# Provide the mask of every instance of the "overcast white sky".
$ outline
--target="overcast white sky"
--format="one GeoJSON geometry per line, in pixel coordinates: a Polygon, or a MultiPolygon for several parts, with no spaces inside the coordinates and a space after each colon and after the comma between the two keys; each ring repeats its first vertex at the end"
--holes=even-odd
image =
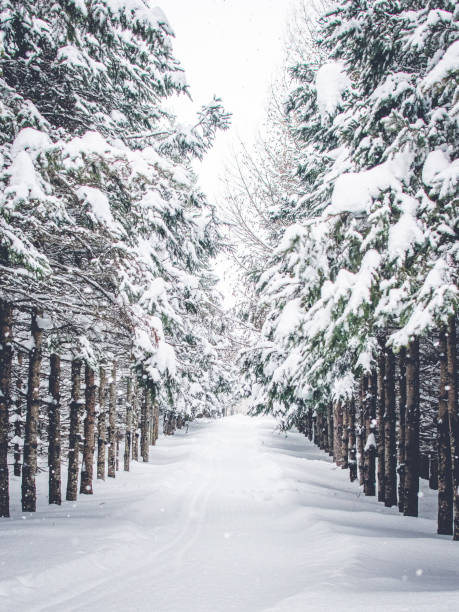
{"type": "MultiPolygon", "coordinates": [[[[207,157],[199,172],[201,185],[212,201],[218,191],[218,176],[223,173],[225,160],[228,156],[231,142],[239,136],[249,141],[264,118],[265,103],[272,78],[282,61],[283,53],[283,42],[288,12],[293,0],[158,0],[158,4],[166,15],[176,35],[174,43],[175,56],[183,65],[194,101],[198,107],[210,101],[214,94],[222,98],[226,110],[233,113],[231,133],[218,136],[216,145],[207,157]]],[[[186,120],[187,109],[180,107],[178,115],[186,120]]]]}
{"type": "MultiPolygon", "coordinates": [[[[220,184],[219,179],[224,173],[226,161],[230,159],[232,147],[239,138],[249,145],[265,117],[266,102],[272,80],[282,63],[287,17],[296,0],[158,0],[158,4],[164,12],[175,33],[174,54],[184,67],[194,104],[187,103],[185,97],[182,104],[173,104],[179,119],[186,123],[191,123],[195,117],[195,109],[211,101],[214,94],[222,99],[225,109],[232,114],[232,127],[228,132],[220,133],[213,148],[197,170],[200,184],[210,201],[218,205],[224,201],[218,197],[220,184]]],[[[220,256],[215,263],[215,272],[221,278],[218,287],[222,294],[225,307],[234,306],[238,288],[235,271],[227,257],[220,256]]]]}

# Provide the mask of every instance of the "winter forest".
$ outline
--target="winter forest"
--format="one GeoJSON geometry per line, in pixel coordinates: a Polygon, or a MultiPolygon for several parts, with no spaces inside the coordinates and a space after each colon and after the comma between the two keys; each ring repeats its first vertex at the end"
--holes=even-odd
{"type": "MultiPolygon", "coordinates": [[[[187,58],[175,54],[179,40],[165,0],[159,9],[153,0],[0,0],[0,611],[314,612],[345,611],[449,612],[459,608],[459,426],[458,398],[459,6],[455,0],[290,0],[286,9],[276,71],[272,65],[255,135],[240,133],[220,164],[215,194],[202,187],[201,172],[235,130],[239,114],[217,89],[204,105],[197,104],[185,69],[187,58]]],[[[182,0],[204,25],[214,9],[222,19],[222,45],[239,40],[228,10],[243,24],[252,9],[252,26],[284,2],[256,0],[248,10],[240,0],[182,0]]],[[[190,39],[211,60],[213,49],[189,23],[190,39]]],[[[244,96],[244,74],[231,84],[235,97],[244,96]]],[[[255,58],[243,56],[248,68],[256,72],[255,58]]]]}

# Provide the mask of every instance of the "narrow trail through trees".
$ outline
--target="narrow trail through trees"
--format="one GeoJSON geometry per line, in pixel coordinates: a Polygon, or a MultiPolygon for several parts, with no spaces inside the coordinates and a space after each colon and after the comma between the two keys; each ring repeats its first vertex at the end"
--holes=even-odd
{"type": "MultiPolygon", "coordinates": [[[[154,610],[158,612],[282,612],[352,610],[361,605],[374,611],[446,611],[459,607],[459,550],[449,538],[436,536],[436,493],[422,485],[419,519],[400,516],[396,508],[387,508],[363,495],[357,482],[351,483],[330,458],[298,433],[278,434],[271,419],[237,416],[215,421],[202,420],[191,425],[188,432],[160,438],[149,463],[132,463],[130,475],[121,472],[115,481],[101,483],[97,499],[84,496],[77,502],[61,506],[38,504],[38,513],[21,513],[17,500],[12,504],[12,518],[0,526],[1,549],[0,610],[25,609],[29,611],[154,610]]],[[[12,488],[20,486],[20,479],[13,477],[12,488]]]]}

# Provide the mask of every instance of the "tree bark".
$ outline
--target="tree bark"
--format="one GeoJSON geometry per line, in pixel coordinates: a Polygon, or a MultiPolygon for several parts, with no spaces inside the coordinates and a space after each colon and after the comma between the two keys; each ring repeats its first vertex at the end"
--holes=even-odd
{"type": "Polygon", "coordinates": [[[367,496],[376,496],[376,460],[375,415],[377,396],[377,385],[376,374],[374,371],[372,374],[368,374],[364,380],[364,385],[363,389],[364,395],[365,424],[366,440],[364,451],[365,458],[364,477],[364,494],[367,496]]]}
{"type": "Polygon", "coordinates": [[[336,402],[334,405],[334,417],[335,429],[334,442],[335,440],[334,456],[335,462],[337,466],[341,466],[343,462],[342,460],[343,440],[343,415],[342,406],[340,402],[336,402]]]}
{"type": "Polygon", "coordinates": [[[27,399],[27,409],[24,444],[24,458],[22,474],[22,512],[36,512],[36,484],[35,480],[37,467],[38,425],[39,421],[40,399],[40,371],[42,359],[42,330],[39,328],[38,321],[43,315],[42,311],[34,308],[32,311],[31,324],[31,332],[34,345],[29,354],[29,365],[27,399]]]}
{"type": "Polygon", "coordinates": [[[116,398],[116,363],[114,363],[112,369],[111,378],[109,386],[109,417],[108,440],[108,477],[115,478],[116,474],[116,398]]]}
{"type": "Polygon", "coordinates": [[[419,343],[418,339],[410,341],[406,358],[406,381],[407,391],[406,414],[406,440],[405,444],[406,460],[404,506],[404,512],[405,516],[418,516],[419,471],[419,424],[420,420],[419,395],[419,343]]]}
{"type": "Polygon", "coordinates": [[[333,413],[333,409],[330,403],[327,410],[327,419],[328,441],[328,452],[329,456],[333,457],[334,441],[334,432],[333,413]]]}
{"type": "Polygon", "coordinates": [[[152,447],[156,444],[155,431],[155,402],[150,402],[150,412],[149,416],[150,420],[150,443],[152,447]]]}
{"type": "Polygon", "coordinates": [[[385,487],[384,502],[386,507],[391,507],[397,505],[397,463],[396,440],[396,406],[395,383],[395,357],[391,348],[387,348],[385,359],[385,371],[384,392],[385,410],[384,419],[385,433],[384,437],[385,445],[384,457],[385,465],[384,483],[385,487]]]}
{"type": "Polygon", "coordinates": [[[11,305],[0,299],[0,517],[10,517],[9,504],[9,475],[7,459],[8,459],[8,441],[9,419],[8,413],[10,401],[12,362],[13,357],[12,338],[12,321],[13,313],[11,305]]]}
{"type": "Polygon", "coordinates": [[[139,410],[138,391],[138,387],[135,382],[133,393],[133,429],[132,452],[132,460],[139,462],[139,438],[140,434],[139,419],[139,410]]]}
{"type": "Polygon", "coordinates": [[[356,432],[355,419],[356,413],[355,406],[355,402],[354,398],[351,398],[349,406],[349,437],[348,441],[349,447],[349,474],[351,483],[357,479],[357,468],[356,445],[356,432]]]}
{"type": "Polygon", "coordinates": [[[106,437],[107,433],[106,428],[106,376],[104,368],[100,367],[99,372],[99,392],[98,401],[99,405],[97,439],[97,479],[105,480],[106,458],[106,446],[107,442],[106,437]]]}
{"type": "Polygon", "coordinates": [[[329,452],[329,448],[328,443],[329,445],[328,424],[328,416],[327,411],[326,411],[322,413],[322,432],[323,448],[324,452],[328,453],[329,452]]]}
{"type": "Polygon", "coordinates": [[[95,374],[93,369],[90,365],[86,363],[85,368],[85,401],[86,413],[84,423],[84,436],[83,457],[81,473],[80,494],[93,495],[93,474],[94,462],[95,440],[95,415],[96,395],[95,374]]]}
{"type": "Polygon", "coordinates": [[[406,350],[404,347],[400,349],[399,358],[399,418],[398,441],[398,467],[397,469],[399,478],[398,495],[398,507],[400,512],[404,512],[405,500],[405,460],[406,454],[405,450],[406,436],[406,350]]]}
{"type": "Polygon", "coordinates": [[[124,452],[124,471],[129,471],[130,467],[131,446],[132,426],[132,382],[131,378],[128,378],[127,385],[126,419],[125,445],[124,452]]]}
{"type": "MultiPolygon", "coordinates": [[[[17,357],[18,369],[18,373],[16,381],[16,391],[14,423],[14,436],[18,439],[22,439],[23,431],[22,405],[23,401],[23,373],[22,369],[23,363],[23,353],[18,352],[17,357]]],[[[21,445],[19,442],[15,442],[14,447],[14,476],[21,477],[21,445]]]]}
{"type": "Polygon", "coordinates": [[[60,389],[61,361],[59,355],[53,353],[50,357],[49,396],[51,400],[48,404],[48,456],[49,478],[49,504],[61,505],[61,418],[60,389]]]}
{"type": "MultiPolygon", "coordinates": [[[[312,412],[313,412],[312,408],[308,408],[307,415],[307,434],[308,440],[312,442],[313,438],[312,421],[312,412]]],[[[159,431],[159,414],[158,416],[158,433],[159,431]]]]}
{"type": "Polygon", "coordinates": [[[434,454],[429,456],[429,488],[432,490],[438,490],[438,454],[434,454]]]}
{"type": "Polygon", "coordinates": [[[78,485],[79,461],[80,425],[80,408],[81,386],[81,360],[77,358],[72,361],[71,368],[71,390],[70,413],[69,439],[68,462],[68,477],[66,493],[66,501],[74,501],[77,499],[78,485]]]}
{"type": "Polygon", "coordinates": [[[341,405],[342,423],[343,421],[342,430],[342,440],[341,453],[342,457],[341,462],[341,469],[349,469],[349,433],[348,426],[349,428],[348,419],[348,403],[342,403],[341,405]]]}
{"type": "Polygon", "coordinates": [[[359,481],[360,486],[364,486],[365,460],[364,450],[366,438],[365,423],[364,393],[364,385],[365,375],[362,375],[360,382],[359,399],[358,422],[358,428],[356,432],[357,440],[358,469],[359,481]]]}
{"type": "Polygon", "coordinates": [[[150,393],[149,389],[144,389],[143,393],[141,409],[141,438],[140,442],[141,450],[141,455],[144,462],[149,462],[149,421],[150,393]]]}
{"type": "Polygon", "coordinates": [[[440,383],[439,396],[439,403],[437,424],[438,438],[437,450],[438,454],[438,519],[437,530],[438,534],[449,535],[453,535],[453,505],[452,472],[449,424],[448,410],[447,373],[447,358],[446,335],[445,330],[441,330],[439,336],[440,383]]]}
{"type": "Polygon", "coordinates": [[[385,502],[385,406],[385,367],[386,363],[385,356],[385,338],[380,339],[380,349],[378,359],[377,382],[377,461],[377,480],[378,502],[385,502]]]}
{"type": "Polygon", "coordinates": [[[158,439],[159,435],[160,412],[160,410],[159,403],[155,400],[155,444],[158,439]]]}
{"type": "Polygon", "coordinates": [[[452,476],[453,500],[453,540],[459,540],[459,418],[457,400],[457,380],[456,357],[456,326],[455,317],[451,316],[448,322],[448,329],[446,342],[447,364],[447,383],[446,387],[447,395],[450,437],[452,476]]]}

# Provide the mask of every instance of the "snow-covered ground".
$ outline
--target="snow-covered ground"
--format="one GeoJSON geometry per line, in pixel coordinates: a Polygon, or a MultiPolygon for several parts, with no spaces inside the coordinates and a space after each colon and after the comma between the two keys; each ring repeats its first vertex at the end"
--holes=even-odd
{"type": "Polygon", "coordinates": [[[435,493],[425,490],[421,501],[422,519],[406,518],[361,495],[358,485],[349,483],[346,473],[332,465],[328,457],[297,434],[276,434],[273,420],[236,416],[217,421],[197,422],[188,431],[160,441],[151,452],[151,463],[134,465],[131,474],[119,473],[115,481],[97,483],[95,496],[49,508],[44,497],[36,515],[22,514],[18,505],[13,507],[13,518],[0,520],[0,610],[51,611],[260,612],[421,611],[438,612],[459,610],[459,544],[435,534],[435,493]]]}

